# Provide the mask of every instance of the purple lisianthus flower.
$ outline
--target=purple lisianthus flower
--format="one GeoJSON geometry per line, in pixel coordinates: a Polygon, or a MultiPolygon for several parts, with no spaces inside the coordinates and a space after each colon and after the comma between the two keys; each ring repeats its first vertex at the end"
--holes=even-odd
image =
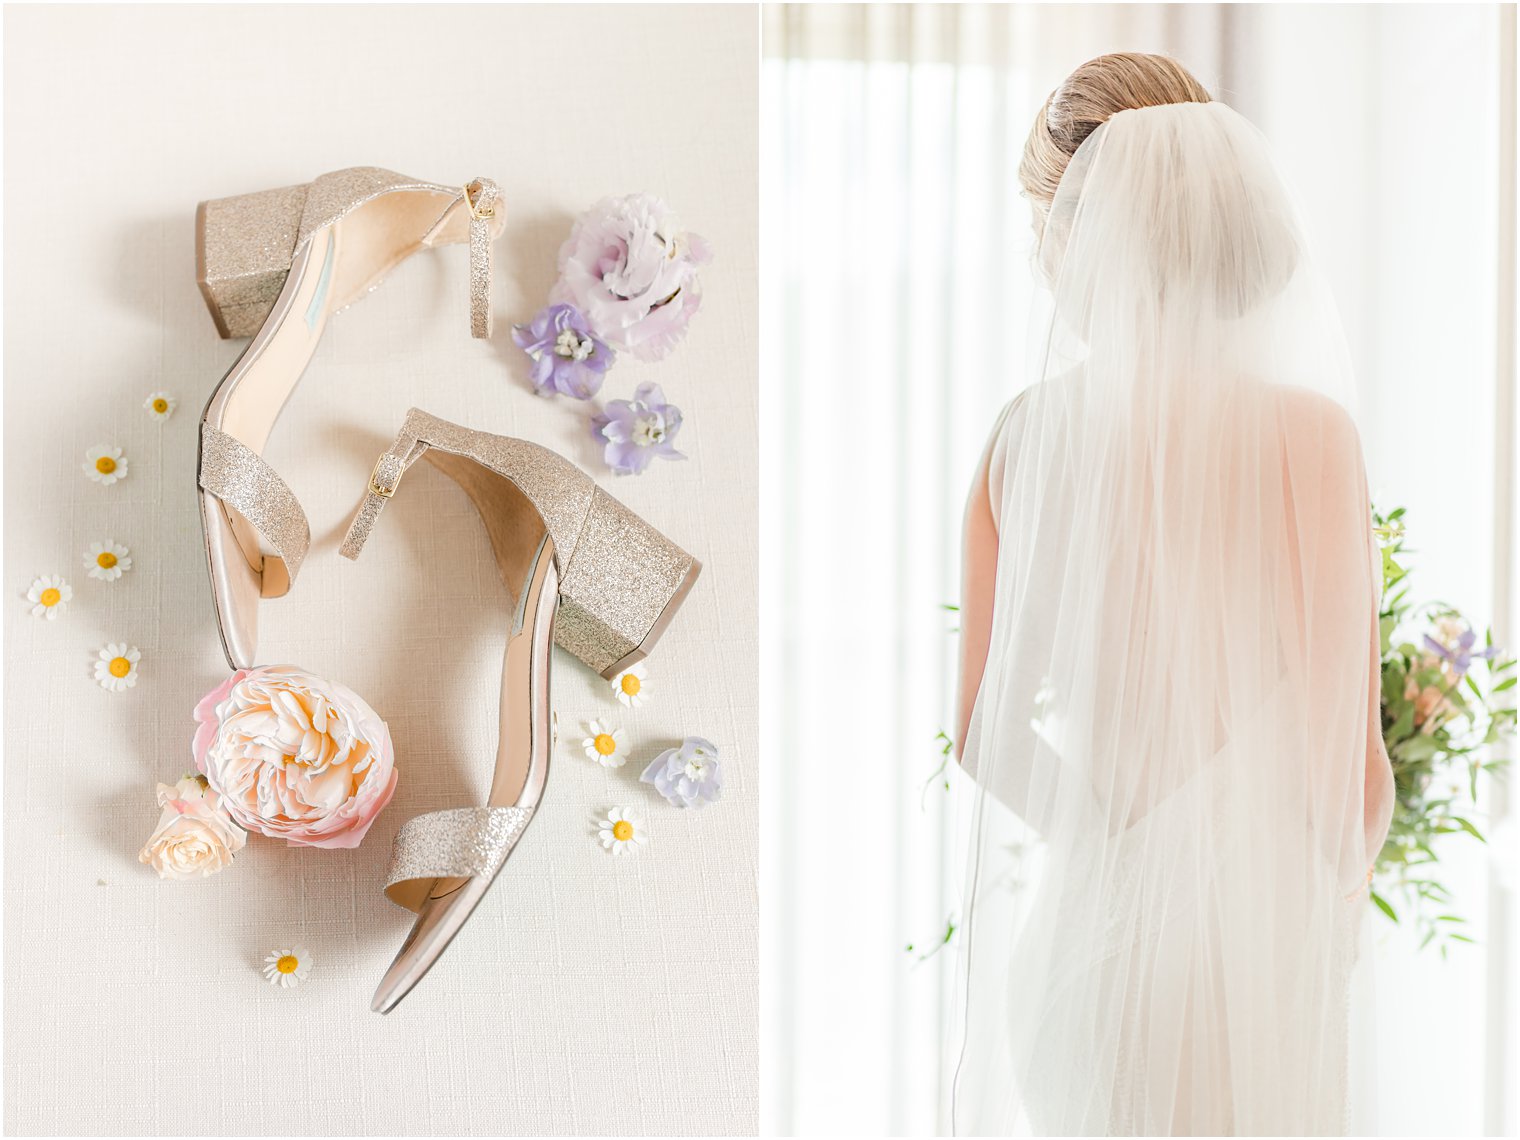
{"type": "Polygon", "coordinates": [[[689,737],[684,740],[679,748],[668,749],[657,756],[640,776],[641,782],[652,784],[670,804],[683,808],[700,808],[721,798],[722,778],[717,747],[705,738],[689,737]]]}
{"type": "Polygon", "coordinates": [[[1498,651],[1493,646],[1474,652],[1473,647],[1476,642],[1476,633],[1469,627],[1457,637],[1452,645],[1447,645],[1428,634],[1424,635],[1425,646],[1434,654],[1449,663],[1458,677],[1465,675],[1471,667],[1474,659],[1491,660],[1498,651]]]}
{"type": "Polygon", "coordinates": [[[602,384],[606,370],[615,362],[615,352],[593,334],[585,317],[571,304],[551,304],[536,315],[529,324],[513,326],[513,340],[532,360],[531,380],[539,395],[551,395],[556,392],[579,399],[587,399],[596,394],[602,384]]]}
{"type": "Polygon", "coordinates": [[[593,431],[597,438],[605,442],[604,459],[615,474],[640,474],[655,456],[665,459],[684,459],[686,455],[674,449],[673,441],[681,426],[682,416],[678,408],[665,402],[661,388],[656,383],[646,382],[636,388],[633,400],[612,400],[592,421],[593,431]]]}
{"type": "Polygon", "coordinates": [[[551,295],[552,301],[573,303],[585,315],[599,338],[643,361],[660,361],[679,343],[701,302],[700,269],[711,261],[711,251],[703,237],[686,231],[664,201],[645,192],[603,199],[579,217],[557,255],[560,278],[551,295]]]}

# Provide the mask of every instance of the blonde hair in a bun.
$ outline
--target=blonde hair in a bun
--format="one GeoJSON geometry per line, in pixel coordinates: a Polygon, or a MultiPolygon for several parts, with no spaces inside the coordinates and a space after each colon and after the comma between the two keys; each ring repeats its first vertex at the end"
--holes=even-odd
{"type": "Polygon", "coordinates": [[[1212,97],[1199,81],[1178,62],[1166,56],[1138,53],[1114,53],[1095,58],[1079,66],[1051,94],[1039,111],[1027,140],[1019,168],[1019,178],[1043,225],[1067,164],[1082,142],[1099,126],[1119,111],[1186,102],[1209,103],[1212,97]]]}

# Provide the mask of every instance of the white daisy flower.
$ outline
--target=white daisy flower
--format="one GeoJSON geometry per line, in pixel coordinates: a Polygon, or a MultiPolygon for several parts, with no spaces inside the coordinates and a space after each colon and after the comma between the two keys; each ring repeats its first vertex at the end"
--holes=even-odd
{"type": "Polygon", "coordinates": [[[312,960],[308,951],[302,946],[297,945],[289,949],[275,949],[266,956],[263,971],[265,979],[271,984],[287,988],[295,986],[306,980],[311,970],[312,960]]]}
{"type": "Polygon", "coordinates": [[[132,568],[132,561],[127,547],[119,545],[112,541],[92,543],[85,556],[85,564],[90,578],[106,581],[113,581],[120,578],[124,573],[132,568]]]}
{"type": "Polygon", "coordinates": [[[648,843],[649,837],[641,820],[634,816],[626,808],[615,808],[608,811],[605,817],[592,821],[598,830],[598,836],[604,849],[610,851],[615,855],[624,855],[634,851],[648,843]]]}
{"type": "Polygon", "coordinates": [[[604,725],[595,719],[586,725],[589,734],[581,743],[587,757],[605,767],[614,768],[621,767],[628,759],[627,742],[623,730],[604,725]]]}
{"type": "Polygon", "coordinates": [[[101,686],[112,692],[120,692],[137,684],[140,653],[136,647],[130,648],[124,643],[112,643],[99,652],[94,668],[94,677],[101,686]]]}
{"type": "Polygon", "coordinates": [[[617,700],[626,707],[640,707],[648,698],[647,667],[642,661],[617,674],[611,681],[612,690],[617,700]]]}
{"type": "Polygon", "coordinates": [[[150,394],[144,402],[143,407],[151,419],[161,422],[171,417],[177,406],[177,400],[167,392],[159,391],[150,394]]]}
{"type": "Polygon", "coordinates": [[[32,583],[25,598],[31,607],[32,616],[41,619],[54,620],[63,613],[72,597],[72,588],[63,577],[56,575],[38,577],[32,583]]]}
{"type": "Polygon", "coordinates": [[[111,485],[128,475],[128,462],[120,448],[106,445],[99,445],[87,450],[83,468],[90,479],[107,486],[111,485]]]}

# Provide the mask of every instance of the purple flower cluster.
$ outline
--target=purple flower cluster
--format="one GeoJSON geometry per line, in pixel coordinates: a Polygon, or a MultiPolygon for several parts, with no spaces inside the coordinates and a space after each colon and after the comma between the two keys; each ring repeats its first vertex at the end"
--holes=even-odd
{"type": "Polygon", "coordinates": [[[607,370],[615,361],[615,352],[593,334],[586,319],[573,305],[553,304],[539,312],[528,325],[514,325],[513,340],[532,360],[531,380],[539,395],[562,394],[583,400],[595,395],[600,388],[607,370]]]}
{"type": "MultiPolygon", "coordinates": [[[[657,361],[669,354],[685,335],[687,325],[701,304],[700,270],[711,261],[711,250],[700,236],[686,231],[663,201],[646,193],[605,198],[579,217],[559,254],[559,280],[550,292],[550,304],[525,325],[514,326],[513,340],[531,360],[531,380],[537,394],[588,400],[596,395],[620,351],[643,361],[657,361]]],[[[658,385],[645,382],[636,389],[633,400],[612,400],[593,417],[593,430],[610,468],[617,474],[641,474],[653,458],[685,459],[672,445],[682,421],[680,410],[666,401],[658,385]]]]}
{"type": "Polygon", "coordinates": [[[666,402],[658,384],[647,382],[637,386],[633,400],[612,400],[592,421],[593,434],[604,443],[604,460],[616,475],[640,474],[655,457],[679,461],[687,457],[674,448],[674,439],[682,424],[680,409],[666,402]]]}
{"type": "Polygon", "coordinates": [[[717,747],[705,738],[687,737],[680,746],[660,753],[648,766],[640,777],[641,782],[652,784],[672,806],[690,809],[700,808],[721,798],[722,776],[717,747]]]}
{"type": "Polygon", "coordinates": [[[1490,646],[1474,652],[1477,634],[1469,627],[1457,639],[1455,645],[1448,646],[1428,634],[1424,635],[1424,641],[1428,649],[1438,657],[1451,664],[1455,675],[1460,678],[1468,672],[1474,659],[1491,660],[1497,653],[1496,647],[1490,646]]]}

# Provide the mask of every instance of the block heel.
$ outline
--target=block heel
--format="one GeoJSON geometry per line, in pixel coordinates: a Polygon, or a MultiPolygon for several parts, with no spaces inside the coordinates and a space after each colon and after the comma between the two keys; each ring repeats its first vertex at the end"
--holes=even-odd
{"type": "Polygon", "coordinates": [[[253,337],[262,327],[284,287],[293,261],[309,184],[200,202],[196,214],[197,282],[222,339],[253,337]]]}

